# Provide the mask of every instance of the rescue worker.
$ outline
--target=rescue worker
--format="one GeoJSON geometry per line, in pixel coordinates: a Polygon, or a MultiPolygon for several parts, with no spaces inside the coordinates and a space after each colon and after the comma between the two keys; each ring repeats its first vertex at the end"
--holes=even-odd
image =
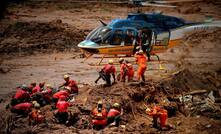
{"type": "Polygon", "coordinates": [[[55,116],[58,120],[60,124],[61,123],[66,124],[68,120],[68,107],[71,105],[66,101],[66,97],[62,95],[58,101],[56,105],[57,110],[55,114],[55,116]]]}
{"type": "Polygon", "coordinates": [[[142,50],[139,51],[139,52],[135,54],[136,62],[138,64],[137,79],[139,81],[141,77],[142,79],[142,81],[145,82],[145,75],[144,74],[146,70],[147,66],[146,64],[147,60],[146,56],[144,55],[142,50]]]}
{"type": "Polygon", "coordinates": [[[124,82],[125,82],[127,73],[128,73],[128,70],[124,59],[122,58],[119,59],[120,67],[120,76],[119,81],[124,82]]]}
{"type": "Polygon", "coordinates": [[[33,88],[36,87],[36,83],[34,82],[30,84],[28,88],[29,89],[29,93],[32,93],[33,88]]]}
{"type": "Polygon", "coordinates": [[[29,125],[34,124],[32,125],[40,124],[44,122],[45,122],[45,115],[38,109],[40,109],[40,105],[37,101],[33,101],[32,103],[34,108],[32,108],[31,112],[29,114],[29,125]]]}
{"type": "Polygon", "coordinates": [[[49,84],[47,84],[46,87],[46,89],[45,89],[41,92],[43,96],[44,101],[45,99],[46,104],[49,104],[51,102],[52,92],[53,89],[51,85],[49,84]]]}
{"type": "Polygon", "coordinates": [[[29,102],[23,102],[25,103],[20,103],[16,105],[11,108],[11,112],[24,115],[28,114],[31,110],[31,109],[33,106],[33,104],[29,102]]]}
{"type": "Polygon", "coordinates": [[[128,82],[133,80],[134,74],[134,69],[132,64],[130,63],[128,63],[126,64],[128,72],[127,70],[127,72],[128,82]]]}
{"type": "Polygon", "coordinates": [[[13,97],[11,101],[11,105],[13,106],[20,103],[24,102],[29,101],[30,97],[29,93],[27,92],[28,88],[26,85],[22,85],[21,87],[18,87],[16,93],[13,97]]]}
{"type": "Polygon", "coordinates": [[[161,130],[162,129],[167,126],[166,124],[168,116],[167,110],[165,110],[165,109],[158,106],[155,106],[151,109],[147,108],[146,111],[148,115],[152,116],[153,120],[153,127],[155,128],[159,128],[159,126],[161,130]],[[158,118],[160,122],[160,125],[158,125],[158,118]]]}
{"type": "Polygon", "coordinates": [[[99,73],[99,76],[95,82],[96,84],[101,77],[105,82],[106,80],[106,86],[110,86],[112,85],[111,80],[111,73],[112,75],[112,76],[114,80],[113,84],[114,83],[116,82],[115,76],[116,70],[116,69],[114,65],[113,66],[113,61],[111,58],[108,62],[108,64],[107,64],[103,67],[99,73]]]}
{"type": "Polygon", "coordinates": [[[107,116],[108,122],[108,124],[114,123],[115,126],[119,126],[120,119],[121,113],[121,108],[119,103],[114,103],[112,107],[109,111],[107,116]]]}
{"type": "Polygon", "coordinates": [[[107,124],[107,112],[105,108],[104,109],[102,101],[98,101],[97,106],[97,108],[96,106],[93,110],[92,108],[91,114],[92,118],[92,122],[93,128],[97,129],[101,129],[105,127],[107,124]]]}
{"type": "Polygon", "coordinates": [[[45,83],[46,82],[41,82],[43,83],[39,83],[39,85],[35,86],[32,90],[32,94],[39,92],[41,92],[43,90],[45,83]]]}
{"type": "Polygon", "coordinates": [[[66,87],[66,88],[55,93],[52,97],[54,104],[56,104],[58,100],[62,97],[65,97],[66,99],[69,98],[71,88],[70,87],[66,87]]]}
{"type": "Polygon", "coordinates": [[[73,79],[72,81],[68,75],[64,75],[64,78],[65,82],[59,86],[59,88],[64,87],[65,88],[66,87],[70,87],[71,89],[70,95],[71,94],[75,93],[78,94],[78,88],[77,84],[73,79]]]}

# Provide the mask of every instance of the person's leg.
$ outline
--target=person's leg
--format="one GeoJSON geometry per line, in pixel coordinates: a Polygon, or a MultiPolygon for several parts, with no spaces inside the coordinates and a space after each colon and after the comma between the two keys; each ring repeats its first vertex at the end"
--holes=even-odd
{"type": "Polygon", "coordinates": [[[139,65],[137,73],[137,80],[139,81],[142,74],[142,69],[139,65]]]}
{"type": "Polygon", "coordinates": [[[96,85],[97,83],[101,77],[100,74],[99,76],[95,81],[96,85]]]}
{"type": "Polygon", "coordinates": [[[106,81],[107,86],[111,86],[111,79],[110,75],[105,75],[106,81]]]}

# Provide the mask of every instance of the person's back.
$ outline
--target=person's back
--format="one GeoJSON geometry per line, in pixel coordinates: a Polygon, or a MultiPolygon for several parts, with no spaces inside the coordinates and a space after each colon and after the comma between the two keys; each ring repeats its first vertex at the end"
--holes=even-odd
{"type": "Polygon", "coordinates": [[[110,64],[106,64],[103,68],[103,70],[105,74],[109,75],[116,72],[116,70],[115,66],[110,64]]]}
{"type": "Polygon", "coordinates": [[[69,108],[69,103],[65,101],[62,100],[62,101],[59,100],[56,105],[56,107],[58,110],[58,112],[67,112],[68,106],[69,108]]]}

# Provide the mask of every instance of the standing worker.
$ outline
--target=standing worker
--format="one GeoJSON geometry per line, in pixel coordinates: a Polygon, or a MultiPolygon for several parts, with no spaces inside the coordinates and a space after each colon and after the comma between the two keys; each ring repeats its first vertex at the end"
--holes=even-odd
{"type": "Polygon", "coordinates": [[[130,63],[128,63],[126,64],[128,72],[127,70],[127,72],[128,82],[133,80],[134,74],[134,69],[132,64],[130,63]]]}
{"type": "Polygon", "coordinates": [[[128,73],[127,66],[124,59],[122,58],[119,59],[120,67],[120,76],[119,81],[124,82],[125,82],[127,73],[128,73]]]}
{"type": "Polygon", "coordinates": [[[101,78],[106,81],[106,85],[109,86],[113,85],[111,83],[111,73],[114,80],[113,84],[114,83],[116,82],[115,76],[116,70],[116,69],[114,65],[113,66],[113,61],[111,58],[108,63],[109,64],[107,64],[103,67],[99,73],[99,76],[95,82],[96,84],[100,78],[101,78]]]}
{"type": "Polygon", "coordinates": [[[143,50],[139,50],[139,52],[135,54],[136,62],[138,64],[137,79],[139,81],[141,77],[142,79],[142,81],[145,82],[145,74],[144,76],[147,66],[146,64],[147,60],[146,56],[143,54],[143,50]]]}

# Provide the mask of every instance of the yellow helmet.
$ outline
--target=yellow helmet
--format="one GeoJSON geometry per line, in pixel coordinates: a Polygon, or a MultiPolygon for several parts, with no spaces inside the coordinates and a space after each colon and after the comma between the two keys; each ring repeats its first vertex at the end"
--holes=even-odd
{"type": "Polygon", "coordinates": [[[139,54],[143,54],[144,53],[143,50],[139,50],[139,54]]]}
{"type": "Polygon", "coordinates": [[[99,100],[97,104],[101,104],[102,105],[103,104],[102,100],[99,100]]]}
{"type": "Polygon", "coordinates": [[[51,84],[47,84],[46,87],[48,88],[52,88],[52,85],[51,84]]]}
{"type": "Polygon", "coordinates": [[[66,74],[65,76],[64,74],[64,79],[70,78],[68,77],[70,76],[66,74]]]}
{"type": "Polygon", "coordinates": [[[125,60],[123,58],[119,58],[119,62],[123,62],[125,60]]]}
{"type": "Polygon", "coordinates": [[[109,64],[113,64],[113,60],[111,58],[108,62],[109,64]]]}
{"type": "Polygon", "coordinates": [[[114,103],[113,106],[115,108],[119,108],[120,106],[120,104],[118,103],[114,103]]]}

